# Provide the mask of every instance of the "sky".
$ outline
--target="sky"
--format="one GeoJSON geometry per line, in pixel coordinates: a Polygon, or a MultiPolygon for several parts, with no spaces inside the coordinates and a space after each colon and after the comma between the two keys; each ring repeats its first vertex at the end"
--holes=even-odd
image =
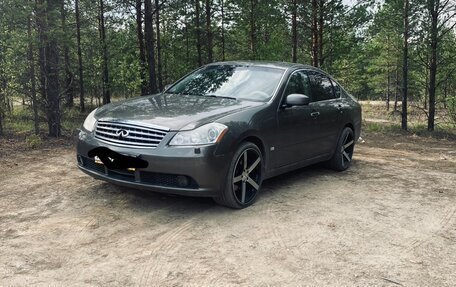
{"type": "Polygon", "coordinates": [[[354,5],[356,1],[354,0],[343,0],[343,4],[350,6],[354,5]]]}

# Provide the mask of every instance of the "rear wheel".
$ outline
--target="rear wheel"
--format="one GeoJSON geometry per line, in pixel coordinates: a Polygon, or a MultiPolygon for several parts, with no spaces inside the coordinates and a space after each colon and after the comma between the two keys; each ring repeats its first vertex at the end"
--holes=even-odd
{"type": "Polygon", "coordinates": [[[354,137],[354,133],[352,129],[348,127],[345,127],[342,132],[338,141],[337,145],[336,150],[332,158],[328,161],[330,168],[335,170],[340,171],[346,170],[351,164],[353,154],[355,142],[354,137]]]}
{"type": "Polygon", "coordinates": [[[263,162],[262,155],[259,149],[254,143],[246,142],[241,145],[234,154],[230,167],[225,188],[220,195],[214,199],[216,203],[232,208],[239,209],[244,208],[252,204],[255,200],[260,189],[263,177],[263,162]]]}

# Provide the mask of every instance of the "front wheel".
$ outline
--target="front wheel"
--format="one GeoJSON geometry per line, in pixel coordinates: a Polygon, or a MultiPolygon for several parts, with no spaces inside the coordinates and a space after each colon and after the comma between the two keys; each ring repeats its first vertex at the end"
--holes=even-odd
{"type": "Polygon", "coordinates": [[[214,199],[218,204],[237,209],[242,209],[252,204],[255,200],[261,187],[263,176],[263,160],[261,152],[255,144],[248,142],[244,143],[238,148],[233,157],[228,174],[227,181],[224,189],[219,196],[214,199]]]}
{"type": "Polygon", "coordinates": [[[352,129],[348,127],[345,127],[342,132],[338,140],[336,150],[333,156],[329,161],[329,167],[337,171],[341,171],[345,170],[350,166],[352,159],[355,144],[354,133],[352,129]]]}

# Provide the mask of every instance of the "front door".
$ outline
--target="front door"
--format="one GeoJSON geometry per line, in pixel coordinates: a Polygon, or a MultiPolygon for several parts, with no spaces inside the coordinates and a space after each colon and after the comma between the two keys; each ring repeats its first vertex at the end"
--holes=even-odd
{"type": "Polygon", "coordinates": [[[286,97],[290,94],[302,94],[311,97],[310,81],[306,72],[301,70],[293,73],[290,77],[283,95],[281,108],[279,108],[277,117],[278,125],[276,138],[275,151],[270,155],[273,156],[274,169],[309,159],[316,155],[316,135],[319,131],[316,125],[316,119],[312,106],[296,106],[288,107],[284,105],[286,97]]]}

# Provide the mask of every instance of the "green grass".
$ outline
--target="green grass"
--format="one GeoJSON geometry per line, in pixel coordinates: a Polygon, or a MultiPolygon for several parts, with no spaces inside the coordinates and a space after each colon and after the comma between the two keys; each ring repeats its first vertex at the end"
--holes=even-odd
{"type": "MultiPolygon", "coordinates": [[[[9,113],[6,117],[4,123],[4,129],[8,132],[17,135],[22,136],[26,136],[33,133],[34,129],[32,111],[26,107],[20,106],[15,106],[13,112],[9,113]]],[[[44,122],[40,124],[40,130],[45,128],[44,122]]]]}
{"type": "Polygon", "coordinates": [[[92,110],[92,108],[88,108],[86,113],[82,114],[80,113],[78,108],[74,107],[73,108],[64,110],[61,123],[62,125],[62,134],[65,134],[71,136],[76,135],[77,129],[80,128],[84,121],[86,117],[92,110]]]}
{"type": "Polygon", "coordinates": [[[408,131],[406,132],[401,130],[401,107],[399,106],[397,111],[393,111],[393,105],[390,105],[390,109],[388,112],[384,103],[377,101],[364,101],[361,102],[363,114],[363,131],[366,132],[402,134],[411,134],[422,137],[430,137],[440,139],[444,138],[449,139],[456,139],[456,125],[450,119],[448,115],[450,111],[443,109],[437,110],[435,129],[432,133],[427,130],[427,117],[423,110],[422,110],[411,105],[408,110],[408,131]]]}
{"type": "Polygon", "coordinates": [[[438,139],[441,139],[456,140],[456,130],[454,126],[446,125],[438,125],[436,126],[434,131],[431,131],[433,132],[427,130],[427,125],[423,124],[417,124],[410,127],[409,128],[409,132],[415,135],[422,137],[430,137],[438,139]]]}
{"type": "MultiPolygon", "coordinates": [[[[25,138],[34,134],[33,111],[27,106],[23,106],[15,106],[13,111],[6,116],[4,123],[4,128],[7,134],[9,134],[25,138]]],[[[71,137],[75,135],[77,130],[82,124],[86,116],[92,109],[92,107],[88,107],[86,113],[81,114],[77,107],[69,109],[64,109],[62,112],[61,122],[62,134],[65,137],[71,137]]],[[[40,134],[43,138],[47,135],[48,127],[44,114],[40,113],[39,116],[39,126],[40,134]]]]}
{"type": "Polygon", "coordinates": [[[30,148],[34,149],[39,147],[42,146],[43,142],[42,138],[38,135],[33,135],[35,134],[28,136],[25,138],[25,142],[28,148],[30,148]]]}
{"type": "Polygon", "coordinates": [[[372,122],[364,122],[363,125],[363,131],[367,132],[384,133],[388,132],[389,133],[394,132],[392,133],[397,133],[401,131],[401,128],[399,124],[380,123],[372,122]]]}
{"type": "Polygon", "coordinates": [[[402,131],[400,123],[391,123],[363,122],[362,131],[364,133],[378,133],[402,135],[415,135],[421,137],[428,137],[432,138],[441,139],[456,140],[456,132],[455,128],[450,125],[438,125],[435,130],[431,132],[427,130],[427,124],[423,123],[408,123],[408,131],[402,131]]]}

